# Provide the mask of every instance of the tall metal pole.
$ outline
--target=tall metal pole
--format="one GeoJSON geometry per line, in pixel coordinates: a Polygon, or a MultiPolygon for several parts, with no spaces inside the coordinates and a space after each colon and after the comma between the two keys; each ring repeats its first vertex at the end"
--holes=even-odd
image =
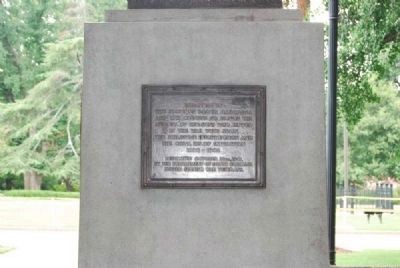
{"type": "Polygon", "coordinates": [[[336,118],[337,79],[337,44],[338,22],[338,0],[329,0],[329,50],[328,75],[328,102],[327,135],[327,166],[328,188],[328,216],[329,238],[330,264],[334,265],[336,261],[335,242],[335,238],[336,194],[336,118]]]}

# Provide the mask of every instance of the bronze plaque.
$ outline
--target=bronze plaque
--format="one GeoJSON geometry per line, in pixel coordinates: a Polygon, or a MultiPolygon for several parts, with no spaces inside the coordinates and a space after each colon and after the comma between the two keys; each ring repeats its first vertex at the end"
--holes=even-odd
{"type": "Polygon", "coordinates": [[[192,86],[178,85],[174,86],[144,85],[142,89],[142,187],[178,187],[189,188],[246,187],[265,187],[265,177],[266,99],[265,86],[192,86]]]}

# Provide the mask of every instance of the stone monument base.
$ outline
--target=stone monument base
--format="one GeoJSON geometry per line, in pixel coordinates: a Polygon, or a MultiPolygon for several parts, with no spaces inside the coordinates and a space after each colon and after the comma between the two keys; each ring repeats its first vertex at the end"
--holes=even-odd
{"type": "Polygon", "coordinates": [[[85,25],[85,54],[84,87],[82,105],[82,168],[79,267],[84,268],[118,267],[163,268],[235,268],[293,268],[297,267],[314,268],[328,267],[328,247],[325,155],[323,25],[302,22],[297,11],[258,9],[135,10],[106,12],[107,22],[85,25]],[[266,188],[256,189],[142,189],[140,185],[141,171],[141,87],[149,85],[266,85],[266,188]]]}

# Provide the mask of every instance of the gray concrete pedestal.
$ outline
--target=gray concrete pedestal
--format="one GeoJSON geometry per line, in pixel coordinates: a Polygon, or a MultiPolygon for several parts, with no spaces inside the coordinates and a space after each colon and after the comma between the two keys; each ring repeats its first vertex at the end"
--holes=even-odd
{"type": "Polygon", "coordinates": [[[298,11],[254,9],[215,10],[145,10],[111,11],[107,13],[107,22],[85,25],[85,53],[84,86],[82,106],[82,169],[79,264],[81,268],[123,267],[160,268],[263,268],[328,267],[328,249],[324,120],[323,25],[300,22],[298,11]],[[266,85],[267,89],[266,152],[267,189],[140,189],[141,152],[141,86],[144,84],[266,85]]]}

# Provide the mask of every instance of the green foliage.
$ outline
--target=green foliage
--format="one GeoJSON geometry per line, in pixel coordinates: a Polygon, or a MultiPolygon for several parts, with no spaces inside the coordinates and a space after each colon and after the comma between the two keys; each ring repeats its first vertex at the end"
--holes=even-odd
{"type": "Polygon", "coordinates": [[[104,11],[106,10],[119,9],[126,9],[127,7],[127,0],[86,0],[86,5],[87,15],[88,13],[87,19],[90,21],[103,21],[104,15],[104,11]]]}
{"type": "Polygon", "coordinates": [[[90,0],[84,1],[62,0],[2,0],[0,4],[0,149],[0,177],[6,174],[22,174],[27,171],[33,171],[43,176],[42,189],[61,190],[79,190],[80,130],[80,99],[82,87],[83,25],[84,21],[97,21],[102,20],[105,9],[117,9],[126,7],[126,0],[90,0]]]}
{"type": "Polygon", "coordinates": [[[2,175],[4,176],[0,176],[0,190],[1,190],[22,189],[24,185],[23,184],[23,179],[22,175],[17,175],[10,173],[6,174],[2,175]]]}
{"type": "Polygon", "coordinates": [[[400,178],[400,170],[398,166],[400,150],[399,143],[399,115],[398,92],[394,88],[399,85],[400,59],[400,6],[397,1],[389,0],[378,1],[372,0],[340,0],[340,8],[338,57],[338,99],[340,119],[338,127],[337,160],[337,183],[343,183],[343,126],[345,121],[349,131],[350,143],[350,181],[362,185],[367,178],[382,180],[388,178],[400,178]]]}
{"type": "Polygon", "coordinates": [[[58,185],[58,179],[56,177],[52,176],[44,176],[42,180],[41,190],[43,190],[58,191],[54,188],[58,185]]]}
{"type": "Polygon", "coordinates": [[[364,116],[352,131],[350,136],[351,152],[351,177],[361,179],[374,177],[378,179],[395,178],[400,179],[400,92],[390,84],[381,82],[375,85],[375,90],[380,99],[380,103],[375,103],[368,105],[364,116]]]}
{"type": "Polygon", "coordinates": [[[28,197],[49,198],[79,198],[80,194],[77,192],[62,192],[50,191],[40,190],[36,191],[18,190],[12,190],[10,191],[6,191],[2,192],[2,195],[9,197],[28,197]]]}
{"type": "MultiPolygon", "coordinates": [[[[398,187],[394,189],[393,192],[393,196],[394,198],[398,198],[400,199],[400,187],[398,187]]],[[[394,203],[392,204],[396,205],[400,205],[400,200],[396,200],[392,202],[394,203]]]]}
{"type": "Polygon", "coordinates": [[[384,0],[380,1],[372,0],[340,0],[340,7],[339,39],[338,48],[338,90],[339,106],[340,112],[350,126],[354,125],[361,119],[366,104],[379,100],[373,91],[370,82],[370,78],[372,74],[376,75],[379,80],[391,80],[395,79],[394,74],[398,74],[400,58],[400,6],[398,1],[390,0],[384,0]]]}
{"type": "Polygon", "coordinates": [[[62,12],[63,4],[61,0],[44,0],[40,1],[22,0],[14,0],[12,1],[4,0],[0,2],[0,100],[7,102],[13,102],[19,98],[23,98],[29,89],[42,79],[43,70],[41,67],[44,58],[46,44],[50,43],[56,40],[55,32],[58,25],[53,22],[59,19],[62,12]]]}
{"type": "Polygon", "coordinates": [[[12,105],[4,104],[0,106],[4,116],[0,119],[3,128],[0,134],[7,145],[0,152],[0,158],[4,164],[0,169],[0,173],[11,172],[18,174],[28,170],[33,170],[41,174],[65,177],[79,178],[79,135],[80,113],[80,94],[82,83],[81,62],[83,42],[82,38],[70,38],[48,46],[48,52],[42,67],[49,71],[45,75],[45,79],[32,88],[26,97],[12,105]]]}

